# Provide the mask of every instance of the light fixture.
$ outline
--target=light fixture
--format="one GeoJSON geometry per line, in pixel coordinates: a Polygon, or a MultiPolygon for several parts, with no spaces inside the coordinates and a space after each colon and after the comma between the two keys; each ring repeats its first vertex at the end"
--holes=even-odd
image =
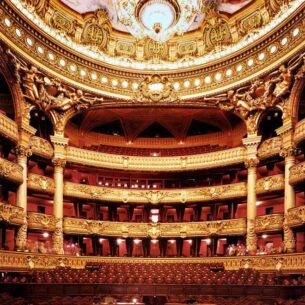
{"type": "Polygon", "coordinates": [[[153,223],[157,223],[159,219],[158,215],[157,214],[153,214],[151,217],[151,219],[153,223]]]}
{"type": "Polygon", "coordinates": [[[147,1],[143,0],[131,0],[127,1],[123,0],[114,0],[115,6],[118,17],[121,23],[123,23],[134,37],[141,39],[148,37],[159,42],[165,42],[176,34],[181,35],[185,33],[191,26],[197,14],[201,12],[202,5],[203,5],[202,1],[196,0],[151,0],[147,1]]]}
{"type": "Polygon", "coordinates": [[[49,233],[47,232],[43,232],[42,236],[45,238],[48,238],[49,237],[49,233]]]}
{"type": "Polygon", "coordinates": [[[267,234],[263,234],[262,237],[264,239],[265,239],[269,236],[267,234]]]}

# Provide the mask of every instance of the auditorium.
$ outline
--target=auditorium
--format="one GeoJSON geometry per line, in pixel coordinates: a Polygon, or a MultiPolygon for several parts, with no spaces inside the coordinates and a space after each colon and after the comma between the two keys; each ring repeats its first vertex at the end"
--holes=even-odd
{"type": "Polygon", "coordinates": [[[305,0],[1,0],[0,5],[0,305],[6,305],[263,305],[305,305],[305,0]]]}

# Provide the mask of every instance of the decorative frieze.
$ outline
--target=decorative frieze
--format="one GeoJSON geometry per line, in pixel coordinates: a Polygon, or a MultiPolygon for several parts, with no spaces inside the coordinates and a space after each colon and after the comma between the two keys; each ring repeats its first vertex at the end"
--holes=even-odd
{"type": "Polygon", "coordinates": [[[0,203],[0,221],[4,221],[11,224],[22,225],[25,219],[25,214],[22,208],[8,204],[2,203],[0,203]]]}
{"type": "Polygon", "coordinates": [[[69,234],[100,235],[104,236],[129,237],[141,237],[143,238],[148,237],[152,238],[163,237],[182,237],[182,238],[198,236],[225,235],[242,235],[246,234],[246,219],[219,220],[219,221],[194,222],[186,223],[160,223],[156,224],[146,223],[134,223],[122,222],[102,221],[88,220],[72,218],[64,218],[64,233],[69,234]]]}
{"type": "Polygon", "coordinates": [[[285,179],[283,175],[281,174],[277,174],[279,175],[275,175],[262,178],[256,181],[256,194],[258,195],[267,193],[271,192],[284,190],[285,184],[285,179]]]}
{"type": "Polygon", "coordinates": [[[262,160],[268,158],[273,157],[279,154],[282,146],[282,138],[278,136],[264,141],[259,147],[258,150],[258,158],[262,160]]]}
{"type": "Polygon", "coordinates": [[[55,229],[56,224],[56,220],[54,216],[52,215],[45,215],[47,214],[29,212],[27,216],[28,227],[32,229],[39,229],[43,230],[54,231],[55,229]]]}
{"type": "Polygon", "coordinates": [[[257,233],[270,232],[279,231],[283,230],[284,215],[280,214],[273,214],[269,215],[257,216],[255,220],[255,232],[257,233]]]}
{"type": "Polygon", "coordinates": [[[53,155],[53,148],[50,142],[42,138],[34,136],[32,136],[30,140],[30,144],[33,154],[49,159],[51,159],[53,155]]]}
{"type": "Polygon", "coordinates": [[[246,185],[244,182],[232,184],[208,187],[194,188],[181,190],[175,189],[151,190],[131,190],[116,188],[110,188],[65,182],[64,185],[64,195],[70,197],[104,201],[112,201],[116,202],[121,201],[125,203],[129,202],[146,203],[154,204],[165,203],[175,203],[196,202],[200,201],[203,202],[245,197],[246,197],[246,185]]]}
{"type": "Polygon", "coordinates": [[[0,158],[0,177],[7,180],[14,182],[19,184],[23,182],[22,166],[21,168],[21,166],[17,164],[2,158],[0,158]]]}
{"type": "Polygon", "coordinates": [[[80,256],[80,257],[64,255],[29,253],[4,251],[0,251],[0,264],[4,269],[14,271],[18,270],[43,269],[53,269],[59,266],[64,266],[79,269],[85,268],[85,267],[88,262],[110,263],[132,263],[136,264],[169,263],[215,263],[223,263],[226,270],[238,270],[241,268],[251,268],[262,271],[275,271],[304,272],[305,260],[305,253],[269,255],[222,257],[183,258],[142,258],[104,257],[80,256]]]}
{"type": "Polygon", "coordinates": [[[286,216],[287,225],[290,227],[296,227],[301,226],[305,224],[305,205],[294,208],[292,208],[288,210],[288,214],[286,216]]]}
{"type": "Polygon", "coordinates": [[[289,182],[291,185],[295,185],[304,181],[305,179],[305,162],[303,162],[298,164],[297,164],[291,167],[290,169],[290,173],[289,182]]]}
{"type": "Polygon", "coordinates": [[[28,188],[29,189],[45,193],[53,194],[55,189],[54,180],[54,179],[44,176],[35,174],[33,173],[29,173],[28,176],[27,184],[28,188]]]}

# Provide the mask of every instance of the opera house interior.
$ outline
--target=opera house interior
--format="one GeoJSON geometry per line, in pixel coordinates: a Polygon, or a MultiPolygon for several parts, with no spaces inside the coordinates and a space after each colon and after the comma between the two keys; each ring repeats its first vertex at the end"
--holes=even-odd
{"type": "Polygon", "coordinates": [[[305,0],[1,0],[0,5],[0,305],[99,305],[103,304],[158,305],[198,304],[213,305],[301,305],[305,303],[305,0]]]}

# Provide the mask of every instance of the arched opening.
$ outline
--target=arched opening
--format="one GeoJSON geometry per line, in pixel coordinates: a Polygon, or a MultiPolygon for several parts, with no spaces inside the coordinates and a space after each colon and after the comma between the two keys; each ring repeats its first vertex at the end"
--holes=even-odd
{"type": "Polygon", "coordinates": [[[38,109],[33,109],[30,114],[30,125],[36,129],[36,134],[34,135],[43,138],[47,140],[50,140],[50,135],[54,134],[53,133],[53,128],[52,124],[50,120],[46,115],[45,113],[38,109]]]}
{"type": "Polygon", "coordinates": [[[267,110],[267,111],[263,113],[258,125],[258,134],[262,136],[262,141],[272,138],[277,136],[276,129],[283,125],[282,115],[282,111],[278,109],[274,108],[274,109],[267,110]]]}
{"type": "Polygon", "coordinates": [[[1,113],[12,119],[16,118],[15,117],[14,107],[13,103],[13,99],[8,85],[3,75],[1,73],[0,75],[0,113],[1,113]]]}

